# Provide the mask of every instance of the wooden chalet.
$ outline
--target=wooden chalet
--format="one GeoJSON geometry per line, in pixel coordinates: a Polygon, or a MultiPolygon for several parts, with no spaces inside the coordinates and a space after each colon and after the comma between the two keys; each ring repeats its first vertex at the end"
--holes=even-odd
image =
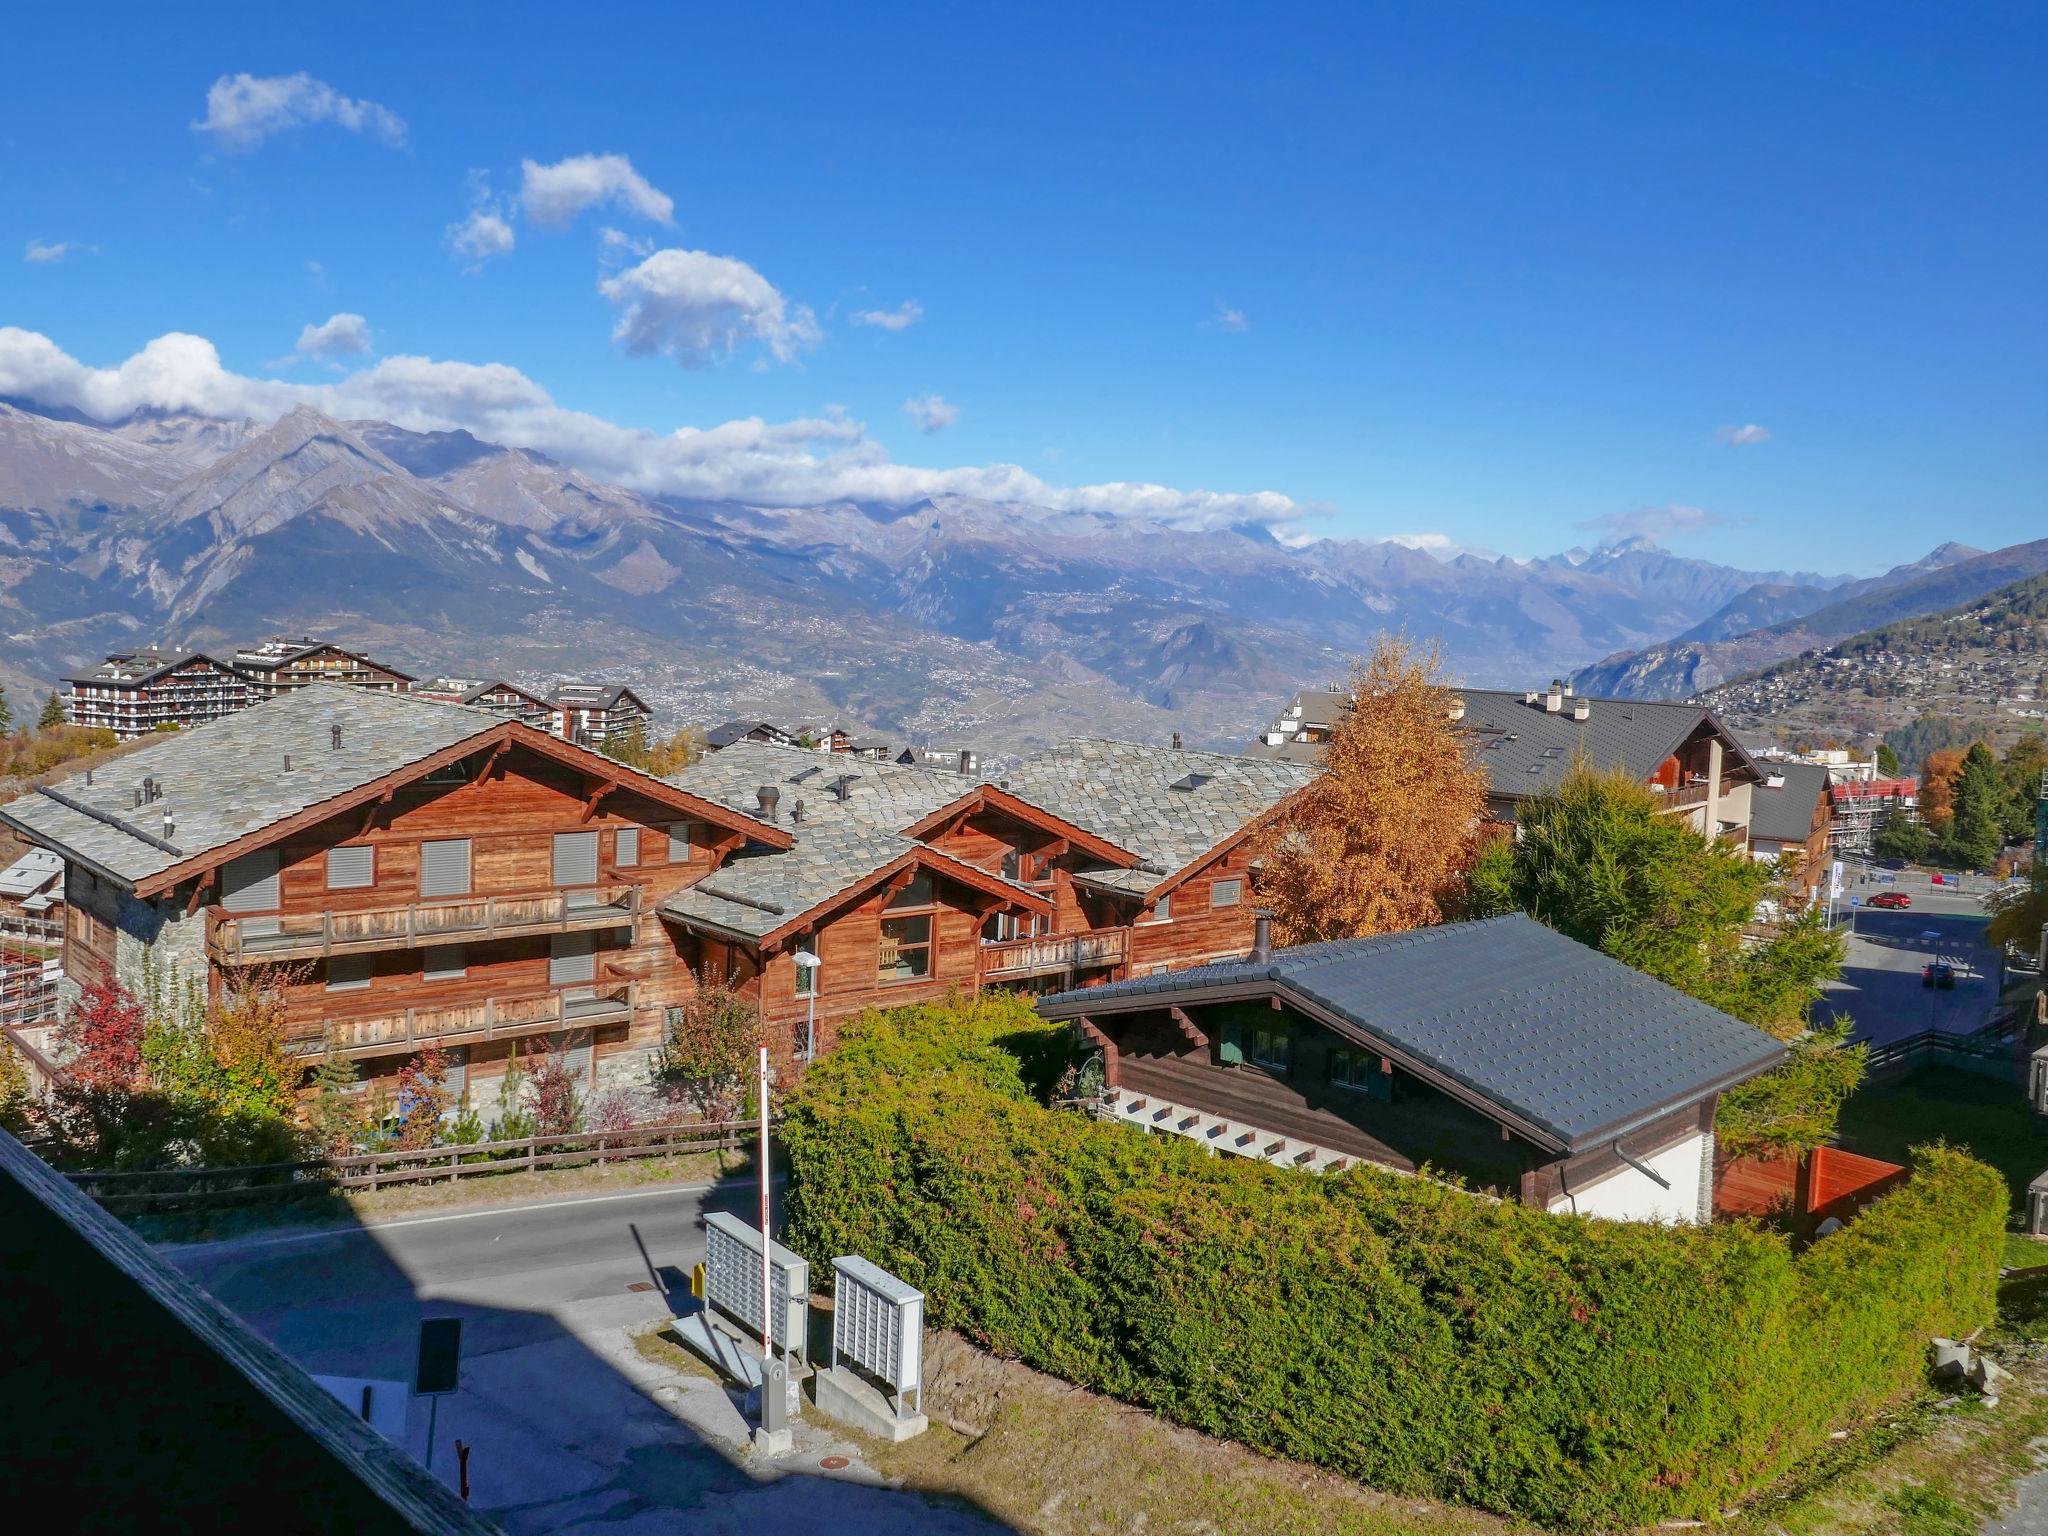
{"type": "Polygon", "coordinates": [[[1784,1060],[1785,1047],[1760,1031],[1519,915],[1272,951],[1256,936],[1250,957],[1042,998],[1043,1016],[1068,1020],[1103,1059],[1102,1114],[1149,1133],[1188,1137],[1211,1151],[1309,1171],[1337,1171],[1355,1162],[1456,1177],[1477,1191],[1554,1212],[1636,1220],[1703,1222],[1713,1212],[1713,1120],[1720,1093],[1784,1060]]]}
{"type": "Polygon", "coordinates": [[[317,683],[338,683],[379,692],[406,693],[416,680],[409,674],[333,643],[311,639],[273,638],[234,654],[233,665],[249,678],[252,704],[317,683]]]}

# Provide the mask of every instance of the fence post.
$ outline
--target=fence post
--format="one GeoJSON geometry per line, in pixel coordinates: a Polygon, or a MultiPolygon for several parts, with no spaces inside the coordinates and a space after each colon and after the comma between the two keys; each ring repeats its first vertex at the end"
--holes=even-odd
{"type": "Polygon", "coordinates": [[[537,1149],[539,1137],[537,1135],[527,1138],[527,1144],[528,1148],[526,1166],[528,1171],[535,1171],[537,1167],[537,1149]]]}

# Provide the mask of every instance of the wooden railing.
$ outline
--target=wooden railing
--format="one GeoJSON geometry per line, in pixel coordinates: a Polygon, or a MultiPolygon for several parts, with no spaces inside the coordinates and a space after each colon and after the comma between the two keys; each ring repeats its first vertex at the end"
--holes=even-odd
{"type": "Polygon", "coordinates": [[[316,1057],[331,1048],[348,1057],[406,1050],[430,1043],[453,1045],[629,1020],[635,1005],[635,991],[631,982],[566,988],[439,1007],[414,1007],[366,1016],[326,1018],[310,1028],[295,1028],[286,1036],[286,1050],[298,1057],[316,1057]]]}
{"type": "Polygon", "coordinates": [[[980,953],[981,973],[987,978],[1124,964],[1128,951],[1128,929],[1112,928],[1068,935],[1047,934],[1009,940],[982,940],[980,953]]]}
{"type": "Polygon", "coordinates": [[[209,910],[208,949],[218,965],[242,965],[483,939],[613,927],[633,921],[641,912],[642,890],[637,884],[454,898],[387,907],[294,914],[232,916],[217,906],[209,910]]]}
{"type": "Polygon", "coordinates": [[[141,1171],[95,1171],[67,1173],[66,1178],[114,1215],[239,1205],[322,1194],[332,1190],[439,1181],[633,1159],[735,1150],[753,1145],[760,1129],[755,1121],[674,1123],[387,1152],[242,1167],[197,1167],[141,1171]]]}

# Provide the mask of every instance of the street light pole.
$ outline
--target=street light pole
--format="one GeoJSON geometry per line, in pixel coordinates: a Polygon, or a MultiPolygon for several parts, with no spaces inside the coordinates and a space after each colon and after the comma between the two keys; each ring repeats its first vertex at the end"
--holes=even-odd
{"type": "Polygon", "coordinates": [[[807,1018],[805,1043],[802,1060],[808,1062],[816,1059],[815,1027],[815,1014],[818,974],[822,963],[820,957],[809,951],[800,949],[793,954],[792,959],[803,982],[807,1001],[807,1018]]]}

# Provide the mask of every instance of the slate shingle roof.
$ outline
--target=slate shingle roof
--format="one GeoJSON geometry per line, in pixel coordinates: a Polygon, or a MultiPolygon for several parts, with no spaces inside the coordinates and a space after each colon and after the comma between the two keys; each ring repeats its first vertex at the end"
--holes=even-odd
{"type": "Polygon", "coordinates": [[[1555,1138],[1559,1149],[1574,1152],[1605,1144],[1667,1111],[1754,1075],[1784,1058],[1785,1046],[1758,1030],[1518,914],[1365,939],[1342,940],[1278,950],[1269,959],[1226,962],[1057,994],[1040,1001],[1040,1013],[1054,1018],[1201,1002],[1206,991],[1255,992],[1315,1004],[1396,1053],[1426,1066],[1555,1138]]]}
{"type": "MultiPolygon", "coordinates": [[[[1494,795],[1516,799],[1553,792],[1569,769],[1575,752],[1583,751],[1597,769],[1621,768],[1634,778],[1647,779],[1711,714],[1698,704],[1590,698],[1590,717],[1583,723],[1572,718],[1572,698],[1559,713],[1546,712],[1541,703],[1527,704],[1521,691],[1458,689],[1455,694],[1466,703],[1462,729],[1472,747],[1473,759],[1488,773],[1494,795]]],[[[1739,749],[1730,755],[1738,765],[1751,762],[1739,749]]]]}
{"type": "Polygon", "coordinates": [[[1088,877],[1092,883],[1143,891],[1195,861],[1311,780],[1314,770],[1300,764],[1235,755],[1093,739],[1075,739],[1029,759],[997,781],[1001,787],[1139,856],[1148,868],[1142,871],[1114,871],[1088,877]]]}
{"type": "Polygon", "coordinates": [[[0,807],[0,818],[129,884],[382,777],[462,741],[501,728],[502,719],[461,705],[334,684],[312,684],[233,715],[173,734],[96,768],[90,786],[80,773],[0,807]],[[133,794],[147,776],[162,790],[161,798],[136,807],[133,794]],[[161,827],[168,808],[175,828],[167,838],[161,827]],[[342,726],[342,747],[332,747],[332,726],[342,726]]]}
{"type": "Polygon", "coordinates": [[[1805,764],[1772,765],[1769,771],[1784,778],[1783,788],[1774,788],[1762,783],[1751,790],[1751,838],[1803,843],[1812,831],[1813,821],[1829,782],[1829,772],[1824,766],[1805,764]]]}

